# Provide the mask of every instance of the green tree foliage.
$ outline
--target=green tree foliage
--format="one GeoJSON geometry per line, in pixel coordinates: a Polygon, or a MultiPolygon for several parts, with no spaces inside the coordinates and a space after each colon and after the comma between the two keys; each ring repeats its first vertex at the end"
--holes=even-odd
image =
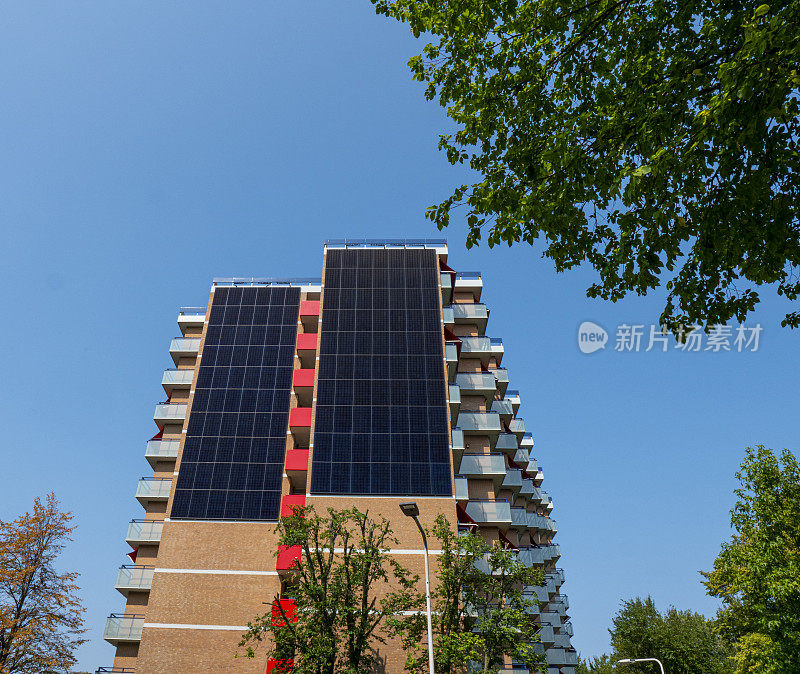
{"type": "Polygon", "coordinates": [[[738,500],[731,512],[731,524],[734,532],[730,541],[724,544],[711,572],[703,574],[708,593],[724,602],[717,619],[721,633],[735,645],[736,673],[800,672],[800,464],[792,453],[785,449],[778,455],[761,445],[746,450],[746,456],[737,475],[740,486],[735,492],[738,500]]]}
{"type": "Polygon", "coordinates": [[[615,674],[618,670],[614,664],[614,660],[607,654],[587,660],[581,659],[576,670],[576,674],[615,674]]]}
{"type": "MultiPolygon", "coordinates": [[[[489,544],[478,534],[459,535],[453,531],[445,518],[439,515],[431,532],[439,544],[441,553],[435,556],[437,568],[434,574],[432,601],[435,665],[437,674],[497,671],[507,656],[514,662],[524,662],[534,669],[536,665],[544,662],[537,633],[538,626],[531,619],[531,609],[540,607],[535,597],[524,592],[525,586],[542,585],[543,577],[541,571],[527,567],[518,561],[513,551],[489,544]]],[[[392,621],[394,631],[402,636],[404,647],[408,653],[405,669],[416,672],[427,671],[427,657],[426,620],[423,614],[392,621]]]]}
{"type": "Polygon", "coordinates": [[[398,543],[386,519],[374,520],[356,509],[340,510],[328,509],[326,516],[319,515],[311,508],[295,508],[293,516],[282,518],[277,528],[280,546],[301,546],[302,556],[295,566],[286,593],[297,603],[293,614],[277,600],[270,611],[250,622],[240,643],[244,657],[254,658],[256,646],[267,638],[270,658],[282,661],[295,672],[313,674],[358,674],[372,671],[377,664],[376,645],[384,642],[386,618],[406,611],[418,611],[425,600],[417,591],[418,578],[397,562],[388,552],[390,547],[398,543]]]}
{"type": "MultiPolygon", "coordinates": [[[[800,0],[398,0],[371,0],[377,12],[410,24],[413,34],[427,33],[432,41],[409,62],[414,79],[426,83],[426,97],[439,100],[457,129],[440,137],[439,146],[452,164],[467,164],[477,176],[475,184],[461,186],[426,214],[440,229],[447,226],[454,208],[465,206],[469,247],[485,236],[490,245],[523,241],[538,245],[559,272],[588,263],[598,274],[587,295],[615,301],[632,292],[644,294],[664,283],[668,292],[661,323],[676,329],[678,324],[722,323],[735,316],[741,321],[759,300],[757,288],[764,283],[794,301],[800,291],[800,154],[798,150],[800,67],[800,0]]],[[[800,325],[800,311],[787,313],[784,325],[800,325]]]]}
{"type": "MultiPolygon", "coordinates": [[[[730,671],[728,652],[714,628],[714,624],[699,613],[684,611],[671,607],[663,613],[658,610],[650,597],[643,600],[638,597],[632,600],[623,601],[620,609],[612,621],[610,632],[614,660],[622,658],[659,658],[669,674],[722,674],[730,671]]],[[[626,671],[653,674],[653,664],[634,664],[626,667],[626,671]]]]}

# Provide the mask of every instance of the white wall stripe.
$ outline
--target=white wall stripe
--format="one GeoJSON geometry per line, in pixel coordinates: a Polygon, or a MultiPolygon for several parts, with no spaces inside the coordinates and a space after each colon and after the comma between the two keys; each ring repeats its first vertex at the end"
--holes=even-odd
{"type": "Polygon", "coordinates": [[[245,632],[248,628],[245,626],[208,625],[188,624],[146,623],[142,624],[144,628],[180,629],[201,630],[221,630],[245,632]]]}
{"type": "Polygon", "coordinates": [[[252,575],[275,576],[279,575],[276,571],[242,570],[210,569],[187,569],[165,568],[155,568],[154,573],[193,574],[231,575],[252,575]]]}

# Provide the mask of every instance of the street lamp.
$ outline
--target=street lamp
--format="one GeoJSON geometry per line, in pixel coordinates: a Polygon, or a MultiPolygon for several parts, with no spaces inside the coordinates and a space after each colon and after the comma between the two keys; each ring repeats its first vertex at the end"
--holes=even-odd
{"type": "Polygon", "coordinates": [[[400,503],[400,508],[404,515],[413,518],[422,536],[424,551],[424,560],[426,592],[427,623],[428,645],[429,674],[434,674],[434,660],[432,628],[430,583],[429,572],[429,555],[426,534],[419,520],[419,508],[415,502],[400,503]]]}
{"type": "Polygon", "coordinates": [[[640,658],[636,659],[632,658],[618,660],[616,664],[630,664],[642,662],[656,662],[660,666],[661,674],[665,674],[664,666],[659,659],[653,658],[640,658]]]}

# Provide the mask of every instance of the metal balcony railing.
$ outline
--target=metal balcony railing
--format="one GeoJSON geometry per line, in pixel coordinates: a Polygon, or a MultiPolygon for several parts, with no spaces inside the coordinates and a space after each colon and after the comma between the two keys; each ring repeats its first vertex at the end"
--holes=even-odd
{"type": "Polygon", "coordinates": [[[125,565],[119,568],[115,584],[115,588],[126,595],[130,591],[142,591],[151,589],[154,572],[154,566],[134,565],[125,565]]]}
{"type": "Polygon", "coordinates": [[[103,637],[107,641],[115,645],[120,642],[140,642],[145,616],[140,614],[111,614],[107,619],[103,637]]]}
{"type": "Polygon", "coordinates": [[[153,460],[173,458],[177,458],[180,442],[179,440],[168,440],[158,439],[148,441],[146,446],[145,457],[153,460]]]}
{"type": "Polygon", "coordinates": [[[150,520],[134,520],[129,523],[125,539],[129,544],[154,543],[160,542],[163,528],[163,522],[150,520]]]}

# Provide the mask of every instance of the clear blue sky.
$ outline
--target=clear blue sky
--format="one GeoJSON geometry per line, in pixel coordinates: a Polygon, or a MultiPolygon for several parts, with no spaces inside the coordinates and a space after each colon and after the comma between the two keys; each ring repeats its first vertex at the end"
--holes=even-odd
{"type": "MultiPolygon", "coordinates": [[[[76,540],[64,555],[63,566],[81,571],[90,642],[80,650],[80,670],[111,664],[114,649],[100,639],[106,615],[125,605],[113,586],[117,566],[126,561],[126,521],[143,513],[133,496],[137,477],[148,473],[143,444],[153,434],[152,409],[163,396],[160,383],[179,306],[203,304],[213,276],[319,276],[323,239],[331,237],[440,237],[423,218],[423,209],[469,177],[436,151],[437,133],[447,128],[439,106],[425,101],[421,85],[411,82],[405,62],[420,47],[404,27],[375,16],[368,0],[344,2],[40,2],[19,0],[5,4],[0,33],[0,215],[4,319],[0,339],[0,421],[7,432],[0,458],[0,518],[11,518],[51,488],[77,517],[76,540]]],[[[590,319],[612,330],[619,322],[650,324],[661,311],[661,296],[608,305],[584,298],[590,275],[559,276],[530,248],[465,251],[463,223],[455,223],[447,234],[454,268],[484,271],[486,301],[492,308],[490,333],[504,338],[512,388],[521,389],[524,415],[553,497],[577,647],[586,656],[608,648],[607,628],[621,598],[651,593],[657,602],[714,614],[715,602],[705,597],[697,570],[708,569],[728,529],[734,473],[748,443],[798,449],[798,335],[778,327],[786,305],[771,299],[753,317],[765,327],[758,353],[579,353],[575,336],[579,323],[590,319]]]]}

